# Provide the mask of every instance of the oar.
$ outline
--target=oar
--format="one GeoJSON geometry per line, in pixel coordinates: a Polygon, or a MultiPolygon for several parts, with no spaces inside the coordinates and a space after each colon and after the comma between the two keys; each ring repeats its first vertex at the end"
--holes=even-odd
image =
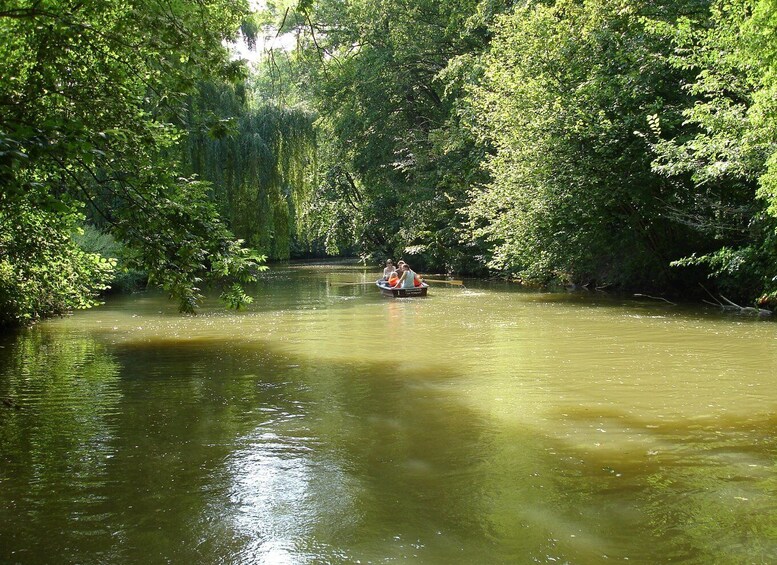
{"type": "Polygon", "coordinates": [[[459,286],[464,286],[463,281],[459,280],[444,280],[428,279],[421,276],[422,280],[427,283],[443,284],[447,284],[459,286]]]}
{"type": "MultiPolygon", "coordinates": [[[[443,280],[427,279],[421,276],[424,282],[428,283],[443,284],[447,284],[459,286],[464,286],[463,281],[459,280],[443,280]]],[[[374,285],[376,281],[364,281],[366,282],[361,282],[327,283],[331,286],[355,286],[374,285]]]]}
{"type": "Polygon", "coordinates": [[[332,283],[328,283],[330,287],[331,286],[353,286],[374,285],[376,281],[367,281],[365,282],[354,282],[336,283],[338,282],[332,283]]]}

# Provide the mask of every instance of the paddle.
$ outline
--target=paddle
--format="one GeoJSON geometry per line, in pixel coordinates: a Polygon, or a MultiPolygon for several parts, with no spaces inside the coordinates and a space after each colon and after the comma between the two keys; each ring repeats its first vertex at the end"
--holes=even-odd
{"type": "Polygon", "coordinates": [[[459,286],[464,286],[463,281],[459,280],[441,280],[425,278],[424,276],[421,276],[422,280],[427,283],[444,284],[449,284],[459,286]]]}
{"type": "Polygon", "coordinates": [[[336,283],[338,282],[332,283],[328,283],[330,287],[331,286],[353,286],[374,285],[376,281],[366,281],[364,282],[354,282],[336,283]]]}
{"type": "MultiPolygon", "coordinates": [[[[459,280],[444,280],[428,279],[421,276],[422,280],[427,283],[442,284],[448,284],[458,286],[464,286],[463,281],[459,280]]],[[[331,286],[353,286],[374,285],[376,281],[367,281],[363,282],[346,282],[340,283],[336,282],[332,283],[327,283],[331,286]]]]}
{"type": "Polygon", "coordinates": [[[441,280],[427,279],[423,279],[422,278],[423,282],[429,283],[440,284],[447,284],[459,286],[464,286],[463,281],[459,280],[441,280]]]}

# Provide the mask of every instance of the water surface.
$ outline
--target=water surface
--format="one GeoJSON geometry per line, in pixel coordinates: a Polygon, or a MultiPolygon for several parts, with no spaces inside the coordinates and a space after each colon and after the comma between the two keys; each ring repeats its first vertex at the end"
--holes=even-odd
{"type": "Polygon", "coordinates": [[[506,284],[434,285],[426,299],[384,299],[369,283],[375,274],[360,268],[331,265],[299,265],[271,270],[256,289],[256,302],[246,311],[228,313],[210,301],[196,317],[178,315],[173,304],[153,293],[112,299],[102,308],[43,323],[0,341],[0,395],[21,407],[0,406],[0,563],[113,563],[505,563],[777,563],[777,346],[777,324],[695,308],[585,294],[528,293],[506,284]]]}

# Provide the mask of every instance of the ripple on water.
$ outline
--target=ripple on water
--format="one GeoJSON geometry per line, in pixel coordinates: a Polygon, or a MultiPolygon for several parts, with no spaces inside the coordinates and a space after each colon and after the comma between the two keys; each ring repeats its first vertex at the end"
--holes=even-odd
{"type": "Polygon", "coordinates": [[[598,297],[534,294],[485,283],[473,289],[434,289],[427,300],[387,301],[366,286],[336,292],[327,282],[357,282],[363,271],[294,268],[269,276],[251,309],[229,314],[210,302],[197,317],[181,317],[166,301],[150,296],[111,300],[106,308],[40,324],[0,350],[0,397],[12,396],[22,410],[0,409],[0,540],[0,561],[26,556],[32,564],[60,554],[64,561],[114,563],[148,561],[249,563],[378,562],[406,559],[429,563],[602,562],[606,559],[648,563],[657,554],[669,561],[696,563],[770,562],[777,553],[772,532],[777,509],[773,498],[777,383],[777,326],[598,297]]]}

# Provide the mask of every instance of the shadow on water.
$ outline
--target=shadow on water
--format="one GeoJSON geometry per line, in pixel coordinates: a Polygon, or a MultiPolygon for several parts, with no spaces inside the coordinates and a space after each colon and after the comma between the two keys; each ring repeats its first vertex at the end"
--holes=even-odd
{"type": "MultiPolygon", "coordinates": [[[[186,462],[206,489],[194,508],[181,509],[182,515],[194,518],[183,524],[178,518],[168,526],[182,531],[161,533],[152,546],[191,535],[200,542],[166,548],[161,555],[232,562],[352,562],[358,559],[388,560],[431,552],[436,558],[480,555],[483,548],[474,530],[483,530],[479,520],[482,491],[473,481],[487,429],[474,413],[431,384],[440,372],[387,374],[383,365],[362,363],[344,366],[273,353],[265,348],[238,344],[156,343],[151,347],[133,345],[116,350],[119,363],[132,363],[124,387],[125,402],[135,406],[132,396],[143,398],[139,418],[121,427],[165,431],[163,436],[153,435],[140,450],[145,454],[174,452],[194,433],[199,460],[186,462]],[[178,376],[173,384],[168,380],[173,369],[178,376]],[[203,440],[200,429],[214,436],[203,440]]],[[[167,469],[155,459],[138,474],[159,478],[161,491],[169,475],[180,475],[179,469],[167,469]]],[[[123,410],[125,418],[134,411],[123,410]]]]}
{"type": "Polygon", "coordinates": [[[481,491],[467,476],[479,464],[484,428],[475,415],[427,384],[430,374],[400,374],[388,377],[382,366],[320,364],[276,354],[258,345],[236,347],[228,341],[161,341],[119,345],[110,350],[87,334],[54,341],[44,332],[32,330],[16,342],[0,379],[0,389],[17,397],[25,409],[0,413],[3,445],[0,502],[0,561],[46,564],[54,554],[64,563],[172,562],[345,562],[360,558],[385,559],[416,554],[428,546],[437,546],[436,553],[477,555],[471,529],[478,526],[481,491]]]}
{"type": "Polygon", "coordinates": [[[667,302],[658,296],[653,297],[636,293],[599,291],[582,289],[568,290],[563,289],[553,290],[541,290],[523,287],[514,282],[465,279],[464,284],[469,291],[486,291],[490,293],[513,295],[520,295],[522,300],[531,303],[556,304],[584,309],[612,309],[627,310],[636,315],[664,316],[669,318],[705,320],[721,320],[746,323],[760,323],[777,322],[777,315],[761,316],[752,313],[728,310],[699,301],[680,300],[667,302]]]}
{"type": "MultiPolygon", "coordinates": [[[[0,351],[0,396],[14,396],[24,409],[0,411],[0,562],[49,563],[53,554],[63,563],[191,562],[196,563],[344,563],[408,559],[426,563],[601,563],[607,558],[642,563],[765,563],[775,561],[775,418],[679,419],[658,424],[614,408],[565,406],[549,416],[558,420],[552,435],[538,427],[499,422],[467,404],[466,389],[450,385],[472,378],[448,362],[390,368],[384,361],[336,361],[298,353],[257,337],[251,341],[214,335],[156,336],[112,343],[110,328],[85,330],[29,329],[0,351]]],[[[306,290],[302,281],[286,295],[269,298],[261,308],[316,307],[323,287],[306,290]]],[[[151,300],[139,312],[157,312],[151,300]]]]}
{"type": "MultiPolygon", "coordinates": [[[[712,417],[668,420],[662,422],[636,417],[623,410],[598,407],[567,407],[555,414],[560,429],[594,430],[598,441],[572,444],[557,437],[545,439],[552,451],[571,464],[558,469],[554,479],[564,491],[568,503],[576,499],[575,508],[591,510],[599,507],[602,515],[614,516],[620,525],[612,530],[610,541],[630,549],[623,554],[644,563],[773,563],[777,557],[777,541],[774,518],[777,512],[775,463],[777,459],[777,419],[776,415],[750,417],[718,415],[712,417]],[[641,530],[643,539],[639,545],[634,544],[632,535],[641,530]],[[628,436],[627,444],[620,440],[609,442],[606,437],[628,436]]],[[[590,515],[587,522],[594,523],[602,517],[590,515]]]]}

